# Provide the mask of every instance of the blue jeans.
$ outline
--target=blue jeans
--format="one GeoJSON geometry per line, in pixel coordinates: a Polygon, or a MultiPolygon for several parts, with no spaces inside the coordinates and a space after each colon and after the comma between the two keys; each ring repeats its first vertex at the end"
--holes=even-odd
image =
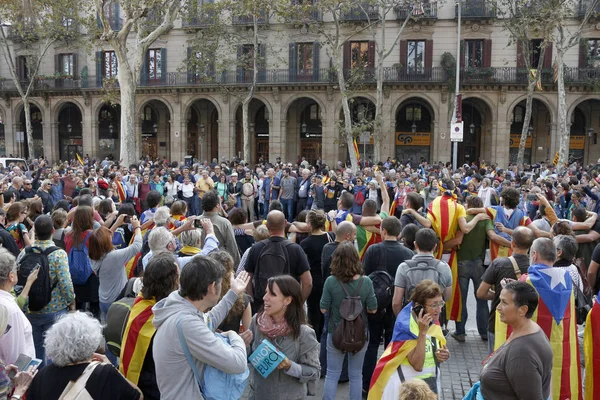
{"type": "Polygon", "coordinates": [[[288,222],[293,222],[295,209],[294,199],[288,199],[280,198],[281,203],[288,222]]]}
{"type": "Polygon", "coordinates": [[[66,309],[55,313],[39,314],[26,314],[32,326],[32,330],[34,345],[36,353],[36,358],[40,359],[43,361],[38,368],[39,369],[43,368],[47,363],[45,357],[44,338],[45,334],[55,322],[57,318],[67,312],[66,309]]]}
{"type": "MultiPolygon", "coordinates": [[[[100,306],[102,323],[106,323],[106,317],[109,309],[112,303],[106,303],[100,302],[100,306]]],[[[120,355],[115,355],[109,350],[108,346],[105,345],[105,351],[106,355],[109,360],[115,367],[118,366],[118,356],[120,355]]]]}
{"type": "MultiPolygon", "coordinates": [[[[468,316],[467,307],[467,300],[469,284],[469,280],[473,280],[474,292],[474,296],[481,283],[481,280],[484,270],[481,259],[469,261],[458,261],[458,282],[460,287],[462,298],[462,322],[455,322],[456,334],[465,334],[465,327],[468,316]]],[[[476,298],[476,315],[477,327],[479,335],[483,336],[487,335],[487,329],[489,314],[489,308],[487,300],[483,300],[476,298]]]]}
{"type": "Polygon", "coordinates": [[[325,381],[323,400],[334,400],[336,397],[338,382],[341,372],[344,359],[347,354],[348,360],[348,373],[350,384],[349,400],[362,400],[362,368],[365,355],[368,344],[368,340],[360,351],[354,354],[342,352],[333,346],[332,339],[332,335],[328,335],[327,342],[327,373],[325,381]]]}
{"type": "MultiPolygon", "coordinates": [[[[324,323],[320,340],[320,355],[319,355],[321,371],[321,377],[325,377],[327,373],[327,348],[328,326],[328,314],[324,314],[324,323]]],[[[348,381],[348,357],[344,357],[344,362],[342,367],[342,371],[339,379],[344,381],[348,381]]]]}

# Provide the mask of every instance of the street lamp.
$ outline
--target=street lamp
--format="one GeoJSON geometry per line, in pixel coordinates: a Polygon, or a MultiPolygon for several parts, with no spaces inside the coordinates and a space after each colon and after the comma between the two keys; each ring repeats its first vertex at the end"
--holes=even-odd
{"type": "Polygon", "coordinates": [[[475,132],[475,126],[472,121],[469,127],[470,136],[471,134],[472,136],[475,132]]]}
{"type": "Polygon", "coordinates": [[[114,127],[112,123],[110,123],[108,127],[109,133],[110,134],[112,135],[114,132],[114,127]]]}
{"type": "Polygon", "coordinates": [[[413,125],[412,123],[411,130],[413,134],[415,134],[417,130],[417,127],[415,122],[414,121],[413,119],[413,125]]]}
{"type": "Polygon", "coordinates": [[[590,139],[592,137],[594,133],[594,129],[590,126],[587,130],[587,134],[590,139]]]}
{"type": "Polygon", "coordinates": [[[307,125],[304,121],[301,126],[301,130],[303,134],[304,132],[304,135],[307,131],[307,125]]]}
{"type": "Polygon", "coordinates": [[[156,123],[154,123],[153,128],[153,132],[156,133],[158,132],[158,124],[156,123]]]}
{"type": "Polygon", "coordinates": [[[205,131],[205,125],[202,123],[200,123],[199,126],[199,131],[201,135],[204,135],[205,131]]]}
{"type": "Polygon", "coordinates": [[[67,132],[70,134],[72,131],[72,125],[69,123],[67,126],[67,132]]]}
{"type": "Polygon", "coordinates": [[[530,125],[528,129],[528,136],[530,136],[531,137],[533,133],[534,129],[532,125],[530,125]]]}

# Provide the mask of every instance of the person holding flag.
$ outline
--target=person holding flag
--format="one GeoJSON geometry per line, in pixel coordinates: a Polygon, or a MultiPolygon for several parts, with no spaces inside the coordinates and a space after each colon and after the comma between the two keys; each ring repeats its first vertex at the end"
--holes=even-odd
{"type": "MultiPolygon", "coordinates": [[[[550,398],[557,400],[578,399],[582,398],[581,377],[573,285],[570,274],[566,270],[552,267],[557,255],[557,250],[552,240],[545,238],[538,238],[533,242],[530,252],[530,264],[527,276],[523,275],[520,280],[525,280],[537,291],[539,304],[537,312],[531,314],[531,320],[539,325],[550,342],[552,357],[552,382],[550,392],[550,398]]],[[[495,355],[503,344],[511,341],[511,335],[517,328],[507,322],[504,310],[505,305],[502,299],[496,315],[495,332],[495,355]]],[[[542,397],[520,396],[517,398],[548,398],[547,394],[542,397]]],[[[524,380],[522,385],[530,385],[532,380],[524,380]]],[[[525,358],[530,363],[538,361],[525,358]]],[[[549,365],[543,359],[543,365],[549,365]]],[[[536,350],[536,358],[540,352],[536,350]]]]}
{"type": "Polygon", "coordinates": [[[427,219],[419,220],[423,225],[424,228],[432,228],[436,233],[439,239],[437,250],[435,257],[440,260],[444,259],[450,267],[452,274],[452,293],[450,298],[447,303],[446,312],[446,319],[460,322],[462,314],[462,297],[458,281],[458,261],[456,251],[457,247],[462,243],[463,234],[467,234],[476,226],[478,222],[489,218],[488,216],[481,214],[469,222],[466,221],[466,212],[464,207],[457,202],[457,198],[454,193],[455,185],[454,181],[448,178],[444,178],[438,190],[443,194],[437,197],[429,204],[427,219]]]}
{"type": "Polygon", "coordinates": [[[584,333],[584,338],[585,372],[585,391],[584,400],[600,400],[600,302],[599,304],[600,292],[594,298],[592,309],[587,315],[584,333]]]}
{"type": "Polygon", "coordinates": [[[411,297],[411,301],[398,315],[395,324],[392,340],[378,361],[372,376],[368,400],[398,400],[402,384],[413,379],[420,379],[426,382],[435,394],[440,394],[440,364],[450,359],[450,353],[446,346],[446,340],[442,333],[439,321],[444,304],[442,290],[439,285],[430,280],[424,280],[415,287],[411,297]]]}

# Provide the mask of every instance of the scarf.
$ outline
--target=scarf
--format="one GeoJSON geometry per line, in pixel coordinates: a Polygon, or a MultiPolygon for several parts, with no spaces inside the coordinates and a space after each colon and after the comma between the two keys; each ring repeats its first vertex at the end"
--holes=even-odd
{"type": "Polygon", "coordinates": [[[484,207],[489,207],[492,205],[491,202],[492,189],[490,187],[486,187],[486,188],[481,187],[479,190],[478,195],[482,200],[484,205],[484,207]]]}
{"type": "Polygon", "coordinates": [[[191,255],[195,255],[199,253],[200,253],[201,250],[199,248],[190,246],[183,246],[180,251],[181,254],[191,255]]]}
{"type": "Polygon", "coordinates": [[[266,313],[262,312],[257,315],[256,321],[258,326],[259,331],[270,339],[274,339],[278,337],[283,337],[288,335],[292,331],[284,318],[281,323],[276,323],[273,318],[269,316],[266,313]]]}

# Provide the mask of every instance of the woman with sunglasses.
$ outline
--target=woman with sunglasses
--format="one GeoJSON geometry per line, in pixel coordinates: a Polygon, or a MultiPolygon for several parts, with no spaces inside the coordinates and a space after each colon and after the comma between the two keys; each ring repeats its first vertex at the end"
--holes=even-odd
{"type": "Polygon", "coordinates": [[[32,245],[34,240],[29,234],[23,222],[27,218],[28,212],[27,206],[25,202],[15,202],[9,208],[6,217],[6,229],[14,238],[20,251],[26,246],[32,245]]]}

